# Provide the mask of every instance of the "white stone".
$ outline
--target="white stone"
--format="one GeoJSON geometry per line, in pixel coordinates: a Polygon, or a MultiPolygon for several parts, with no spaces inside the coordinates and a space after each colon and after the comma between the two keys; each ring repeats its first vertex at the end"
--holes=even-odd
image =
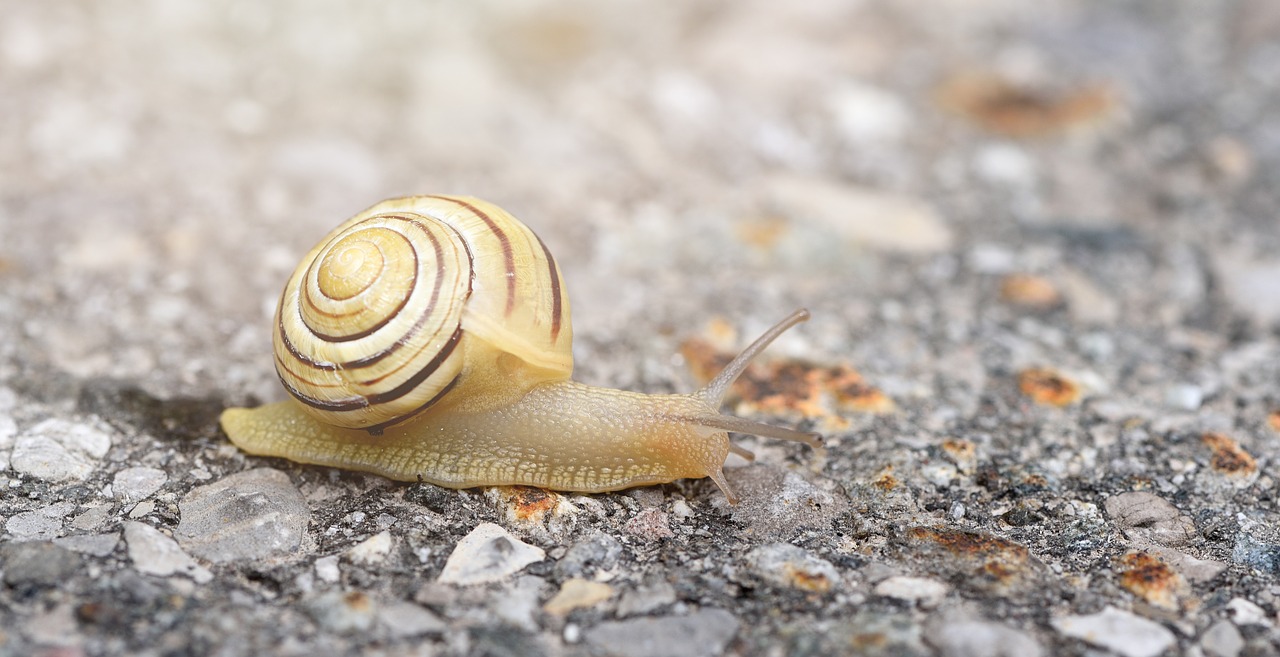
{"type": "Polygon", "coordinates": [[[400,601],[391,603],[385,606],[380,607],[377,613],[377,622],[392,636],[396,638],[408,638],[431,634],[441,634],[447,629],[447,625],[436,615],[424,607],[413,603],[400,601]]]}
{"type": "Polygon", "coordinates": [[[973,164],[975,172],[987,182],[1017,187],[1029,187],[1036,181],[1036,161],[1023,149],[1015,145],[1003,143],[986,145],[976,151],[973,164]]]}
{"type": "Polygon", "coordinates": [[[1252,254],[1236,250],[1221,253],[1215,260],[1225,296],[1239,312],[1260,324],[1280,323],[1280,260],[1255,258],[1252,254]]]}
{"type": "Polygon", "coordinates": [[[128,513],[129,518],[134,519],[138,519],[144,517],[154,511],[156,506],[155,502],[150,500],[145,500],[135,505],[128,513]]]}
{"type": "Polygon", "coordinates": [[[293,559],[313,548],[312,544],[305,539],[311,512],[302,496],[285,473],[269,468],[259,468],[230,475],[216,482],[195,488],[183,497],[180,503],[181,520],[175,534],[185,550],[201,558],[216,563],[236,561],[258,561],[275,558],[293,559]]]}
{"type": "MultiPolygon", "coordinates": [[[[42,645],[67,647],[78,646],[85,641],[78,628],[73,604],[59,604],[51,609],[34,614],[24,623],[23,631],[32,640],[42,645]]],[[[84,654],[81,650],[73,651],[41,651],[35,654],[84,654]]]]}
{"type": "Polygon", "coordinates": [[[1176,409],[1190,411],[1198,410],[1203,403],[1204,391],[1198,386],[1190,384],[1180,384],[1169,387],[1165,393],[1165,404],[1170,407],[1176,409]]]}
{"type": "Polygon", "coordinates": [[[958,471],[956,467],[950,463],[936,462],[922,466],[921,472],[928,481],[938,488],[948,488],[953,480],[957,477],[958,471]]]}
{"type": "Polygon", "coordinates": [[[1235,626],[1229,620],[1219,620],[1208,628],[1201,637],[1200,643],[1206,654],[1212,657],[1237,657],[1243,649],[1245,644],[1243,637],[1235,626]]]}
{"type": "Polygon", "coordinates": [[[70,527],[84,531],[95,531],[101,529],[111,518],[113,505],[109,504],[88,505],[84,511],[71,520],[70,527]]]}
{"type": "Polygon", "coordinates": [[[351,548],[346,552],[346,556],[351,563],[362,565],[375,565],[385,560],[392,547],[392,538],[389,531],[382,531],[372,536],[351,548]]]}
{"type": "Polygon", "coordinates": [[[40,423],[17,437],[11,456],[11,466],[17,471],[30,476],[51,481],[84,480],[94,470],[112,445],[109,435],[93,426],[54,418],[40,423]]]}
{"type": "Polygon", "coordinates": [[[1257,625],[1270,626],[1271,622],[1266,613],[1260,606],[1244,598],[1234,598],[1227,603],[1226,607],[1235,623],[1239,625],[1257,625]]]}
{"type": "Polygon", "coordinates": [[[317,559],[314,564],[317,577],[328,583],[335,583],[339,581],[340,577],[339,559],[337,554],[317,559]]]}
{"type": "Polygon", "coordinates": [[[525,543],[514,537],[501,527],[492,523],[482,523],[459,542],[445,564],[438,581],[442,583],[469,585],[500,581],[530,565],[545,559],[545,552],[540,548],[525,543]]]}
{"type": "Polygon", "coordinates": [[[794,221],[825,228],[839,239],[874,250],[922,254],[943,252],[951,249],[953,238],[951,230],[933,207],[921,200],[853,186],[822,178],[809,178],[787,175],[774,177],[764,182],[763,189],[769,201],[794,221]]]}
{"type": "Polygon", "coordinates": [[[783,543],[771,543],[753,549],[746,555],[745,559],[755,573],[763,579],[777,586],[824,593],[838,586],[841,581],[839,573],[831,563],[816,556],[797,546],[783,543]]]}
{"type": "Polygon", "coordinates": [[[1013,271],[1018,265],[1017,258],[1014,253],[1004,246],[990,243],[977,243],[968,252],[967,257],[968,265],[978,273],[985,274],[1004,274],[1013,271]]]}
{"type": "Polygon", "coordinates": [[[827,104],[837,127],[846,138],[854,143],[898,140],[905,134],[911,124],[911,117],[906,104],[896,95],[882,88],[860,83],[848,83],[835,88],[828,97],[827,104]]]}
{"type": "Polygon", "coordinates": [[[124,523],[124,535],[128,548],[128,553],[136,569],[141,572],[159,576],[169,576],[175,574],[186,575],[198,583],[206,583],[212,580],[212,573],[201,566],[180,548],[176,541],[147,524],[132,521],[124,523]]]}
{"type": "Polygon", "coordinates": [[[139,466],[125,469],[116,474],[112,482],[112,493],[115,498],[126,504],[140,501],[154,494],[167,482],[167,476],[164,471],[155,468],[139,466]]]}
{"type": "Polygon", "coordinates": [[[1051,620],[1053,627],[1063,635],[1083,640],[1093,645],[1108,649],[1125,657],[1157,657],[1175,644],[1175,637],[1172,632],[1160,624],[1137,615],[1108,606],[1101,612],[1089,615],[1057,617],[1051,620]]]}
{"type": "Polygon", "coordinates": [[[530,632],[536,632],[539,627],[536,617],[539,607],[539,600],[544,581],[538,577],[522,576],[514,584],[495,594],[489,605],[491,613],[506,624],[520,628],[530,632]]]}
{"type": "Polygon", "coordinates": [[[320,627],[326,630],[340,634],[352,634],[365,632],[371,628],[377,616],[378,606],[374,600],[365,593],[357,591],[347,592],[333,591],[321,595],[306,602],[304,606],[320,627]]]}
{"type": "Polygon", "coordinates": [[[884,580],[877,584],[872,591],[877,595],[916,603],[925,608],[937,606],[947,595],[949,588],[945,583],[934,579],[903,576],[895,576],[884,580]]]}
{"type": "Polygon", "coordinates": [[[58,502],[32,511],[15,514],[5,524],[5,529],[17,540],[51,540],[59,535],[63,526],[63,519],[75,509],[75,504],[71,502],[58,502]]]}
{"type": "Polygon", "coordinates": [[[1045,652],[1032,636],[1017,629],[992,622],[978,620],[960,619],[926,625],[925,640],[939,649],[941,657],[1041,657],[1045,652]]]}

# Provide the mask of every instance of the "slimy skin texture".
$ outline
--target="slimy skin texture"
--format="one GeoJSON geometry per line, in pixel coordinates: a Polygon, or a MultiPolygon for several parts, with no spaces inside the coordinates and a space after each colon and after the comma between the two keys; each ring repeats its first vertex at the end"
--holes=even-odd
{"type": "Polygon", "coordinates": [[[802,309],[774,327],[744,351],[709,385],[692,394],[645,394],[585,385],[565,378],[547,381],[545,370],[531,366],[496,347],[475,340],[466,347],[467,366],[459,386],[426,413],[377,433],[326,424],[308,413],[300,403],[289,400],[252,409],[230,408],[221,415],[221,426],[233,443],[249,454],[286,458],[298,462],[370,472],[400,481],[422,481],[453,488],[493,485],[526,485],[565,491],[604,492],[689,478],[711,477],[732,504],[738,501],[724,478],[722,467],[730,451],[751,459],[753,455],[729,442],[728,430],[820,445],[818,436],[720,414],[717,408],[728,389],[750,360],[786,329],[808,318],[802,309]]]}
{"type": "Polygon", "coordinates": [[[451,488],[519,484],[559,490],[598,492],[710,476],[718,480],[730,447],[726,432],[695,426],[682,419],[716,413],[700,400],[690,395],[648,395],[593,387],[570,381],[538,385],[516,403],[483,412],[455,412],[442,419],[437,412],[388,429],[379,437],[363,431],[325,425],[309,417],[296,402],[286,401],[253,409],[229,409],[222,417],[222,427],[238,447],[251,454],[282,457],[299,462],[372,472],[398,481],[423,481],[451,488]]]}

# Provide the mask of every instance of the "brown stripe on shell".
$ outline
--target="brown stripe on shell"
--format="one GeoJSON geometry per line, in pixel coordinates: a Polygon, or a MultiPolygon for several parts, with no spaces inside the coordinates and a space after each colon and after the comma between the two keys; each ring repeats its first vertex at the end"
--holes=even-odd
{"type": "Polygon", "coordinates": [[[535,233],[534,236],[545,255],[545,259],[548,264],[553,305],[552,316],[551,338],[553,343],[558,339],[562,323],[562,305],[560,281],[557,263],[545,244],[535,233]]]}
{"type": "MultiPolygon", "coordinates": [[[[410,393],[434,373],[451,354],[463,335],[463,329],[459,326],[433,359],[429,363],[400,385],[389,391],[368,396],[357,396],[336,400],[322,400],[306,395],[292,386],[278,373],[280,380],[288,392],[301,403],[320,410],[335,412],[347,412],[393,401],[410,393]]],[[[278,359],[277,365],[282,365],[278,359]]]]}
{"type": "MultiPolygon", "coordinates": [[[[341,363],[324,363],[314,360],[297,349],[289,338],[284,326],[282,315],[278,326],[278,330],[283,344],[294,358],[312,368],[328,371],[366,367],[376,363],[396,352],[421,330],[432,313],[438,301],[443,278],[437,275],[429,304],[419,316],[418,321],[402,336],[385,349],[377,353],[354,360],[341,363]]],[[[431,238],[437,262],[442,258],[442,250],[438,241],[422,223],[412,218],[397,215],[392,217],[415,225],[431,238]]],[[[405,300],[380,326],[389,321],[407,304],[411,295],[406,295],[405,300]]],[[[471,281],[469,281],[464,300],[471,293],[471,281]]],[[[415,249],[415,283],[417,274],[417,255],[415,249]]],[[[471,253],[466,249],[470,267],[471,253]]],[[[452,226],[442,223],[447,229],[454,230],[452,226]]],[[[345,342],[350,340],[338,340],[335,342],[345,342]]],[[[319,338],[323,336],[313,331],[319,338]]],[[[361,337],[367,337],[370,332],[361,337]]]]}
{"type": "Polygon", "coordinates": [[[504,316],[510,316],[515,306],[515,299],[516,283],[514,265],[514,254],[510,240],[504,231],[485,213],[475,206],[465,201],[453,197],[431,195],[426,197],[452,202],[469,210],[483,221],[500,243],[506,270],[507,295],[504,316]]]}
{"type": "Polygon", "coordinates": [[[452,390],[458,384],[460,377],[454,377],[449,383],[430,399],[419,407],[393,419],[365,428],[368,433],[375,436],[382,434],[386,428],[405,421],[427,410],[452,390]]]}

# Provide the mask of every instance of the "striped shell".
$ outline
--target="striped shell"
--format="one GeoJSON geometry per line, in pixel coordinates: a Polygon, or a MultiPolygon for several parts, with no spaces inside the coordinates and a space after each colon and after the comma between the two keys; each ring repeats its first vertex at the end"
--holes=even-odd
{"type": "Polygon", "coordinates": [[[288,392],[320,420],[338,426],[369,429],[373,434],[426,410],[459,383],[467,340],[483,340],[502,352],[513,354],[550,380],[568,378],[572,371],[572,334],[567,297],[556,261],[532,231],[499,207],[471,197],[419,196],[386,200],[353,217],[324,238],[299,265],[286,286],[276,315],[275,352],[277,373],[288,392]]]}

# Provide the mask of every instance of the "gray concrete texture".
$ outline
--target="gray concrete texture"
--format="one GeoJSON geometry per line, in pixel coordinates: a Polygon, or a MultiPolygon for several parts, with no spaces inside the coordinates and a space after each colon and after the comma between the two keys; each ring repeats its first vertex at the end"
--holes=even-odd
{"type": "Polygon", "coordinates": [[[1280,5],[1273,0],[1112,2],[991,0],[744,2],[117,2],[0,0],[0,655],[1124,655],[1259,655],[1280,653],[1280,192],[1280,5]],[[745,438],[760,459],[730,462],[729,480],[746,499],[732,508],[706,479],[597,496],[500,489],[450,490],[240,454],[216,428],[221,408],[283,399],[270,359],[270,313],[297,258],[335,224],[381,198],[414,193],[468,193],[498,203],[532,226],[557,256],[572,297],[578,379],[651,393],[693,388],[691,338],[732,349],[799,305],[815,316],[769,352],[810,372],[842,366],[893,406],[840,405],[818,380],[815,405],[746,399],[738,412],[826,432],[824,450],[745,438]]]}

